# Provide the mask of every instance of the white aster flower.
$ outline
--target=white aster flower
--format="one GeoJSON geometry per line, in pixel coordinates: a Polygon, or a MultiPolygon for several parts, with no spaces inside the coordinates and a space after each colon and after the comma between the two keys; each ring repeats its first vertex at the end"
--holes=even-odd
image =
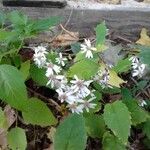
{"type": "Polygon", "coordinates": [[[139,106],[143,107],[148,104],[145,102],[147,101],[142,100],[141,99],[139,106]]]}
{"type": "Polygon", "coordinates": [[[69,105],[67,106],[71,111],[73,113],[77,113],[78,114],[83,113],[83,105],[79,105],[79,104],[75,102],[71,104],[67,104],[69,105]]]}
{"type": "Polygon", "coordinates": [[[140,59],[136,56],[133,56],[129,59],[132,63],[132,76],[134,77],[138,76],[136,77],[142,77],[143,76],[146,65],[141,63],[139,60],[140,59]]]}
{"type": "Polygon", "coordinates": [[[82,80],[80,80],[75,74],[74,76],[75,80],[71,80],[70,83],[74,84],[71,86],[71,89],[76,93],[77,92],[79,97],[82,98],[83,98],[89,95],[91,92],[88,88],[88,86],[89,86],[92,81],[93,83],[93,80],[86,81],[82,80]]]}
{"type": "Polygon", "coordinates": [[[54,75],[52,74],[48,76],[48,81],[46,85],[48,86],[50,84],[53,89],[54,87],[57,88],[62,88],[66,86],[66,84],[65,77],[62,75],[54,75]]]}
{"type": "Polygon", "coordinates": [[[90,108],[94,109],[96,105],[97,104],[91,103],[95,98],[96,97],[93,97],[88,100],[82,100],[82,103],[81,105],[88,113],[90,108]]]}
{"type": "Polygon", "coordinates": [[[51,75],[60,73],[61,69],[60,67],[50,62],[48,63],[46,63],[46,68],[47,68],[46,72],[45,76],[46,74],[46,77],[49,77],[51,75]]]}
{"type": "Polygon", "coordinates": [[[64,90],[60,88],[55,91],[58,93],[58,96],[59,94],[58,99],[62,102],[60,103],[66,102],[71,104],[75,102],[76,98],[72,93],[73,92],[67,91],[62,91],[64,90]]]}
{"type": "Polygon", "coordinates": [[[97,74],[96,76],[95,74],[94,80],[99,83],[102,87],[103,88],[108,87],[112,88],[111,87],[108,83],[110,78],[109,71],[109,70],[105,68],[103,71],[99,71],[97,74]]]}
{"type": "Polygon", "coordinates": [[[44,54],[44,55],[48,53],[46,50],[46,48],[42,46],[37,46],[39,47],[35,47],[33,48],[35,53],[38,54],[39,53],[44,54]]]}
{"type": "Polygon", "coordinates": [[[133,63],[138,63],[139,61],[138,57],[137,56],[133,56],[130,58],[128,59],[133,63]]]}
{"type": "Polygon", "coordinates": [[[33,56],[33,60],[36,65],[40,68],[44,67],[44,66],[46,62],[46,58],[44,54],[39,53],[35,53],[33,56]]]}
{"type": "Polygon", "coordinates": [[[89,58],[93,58],[93,55],[92,51],[96,51],[97,50],[94,46],[93,48],[89,39],[85,39],[85,44],[81,44],[81,48],[82,52],[81,50],[82,53],[86,53],[86,56],[84,57],[89,58]]]}
{"type": "Polygon", "coordinates": [[[56,62],[61,65],[64,66],[65,66],[65,61],[67,61],[67,58],[63,58],[62,53],[59,53],[59,58],[56,58],[56,62]]]}

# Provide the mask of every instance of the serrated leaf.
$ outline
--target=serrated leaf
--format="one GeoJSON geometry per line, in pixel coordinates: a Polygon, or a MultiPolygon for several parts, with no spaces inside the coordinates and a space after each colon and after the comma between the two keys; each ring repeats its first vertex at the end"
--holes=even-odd
{"type": "Polygon", "coordinates": [[[0,65],[0,99],[1,99],[5,102],[9,104],[13,107],[20,110],[24,110],[25,109],[24,104],[25,103],[27,99],[27,95],[26,86],[25,86],[23,78],[21,73],[15,67],[8,65],[0,65]]]}
{"type": "Polygon", "coordinates": [[[37,20],[33,22],[33,29],[36,31],[41,31],[46,30],[53,26],[58,25],[56,24],[60,23],[61,18],[56,16],[52,16],[54,17],[49,17],[41,20],[37,20]]]}
{"type": "Polygon", "coordinates": [[[150,58],[150,47],[140,47],[140,52],[139,57],[142,63],[146,64],[150,66],[150,60],[149,62],[150,58]]]}
{"type": "Polygon", "coordinates": [[[123,100],[123,101],[126,105],[131,113],[131,120],[133,125],[136,125],[146,121],[148,117],[148,113],[143,109],[139,106],[138,105],[136,101],[132,99],[128,99],[130,100],[123,100]]]}
{"type": "Polygon", "coordinates": [[[48,80],[46,76],[45,77],[46,70],[41,68],[39,68],[35,65],[33,65],[35,64],[31,65],[30,69],[30,73],[31,77],[35,82],[41,86],[45,86],[47,84],[48,80]]]}
{"type": "Polygon", "coordinates": [[[9,146],[9,148],[13,150],[18,150],[16,149],[21,150],[25,150],[27,146],[27,142],[25,132],[24,130],[18,127],[11,129],[8,133],[7,138],[9,146]]]}
{"type": "Polygon", "coordinates": [[[54,125],[58,122],[57,121],[54,116],[50,110],[46,105],[45,103],[44,103],[40,100],[36,98],[33,98],[29,99],[29,100],[26,105],[26,111],[23,111],[22,114],[24,119],[26,123],[29,123],[34,125],[47,126],[54,125]]]}
{"type": "Polygon", "coordinates": [[[94,114],[90,114],[90,116],[88,113],[88,115],[83,118],[85,118],[85,122],[86,128],[88,135],[92,137],[93,138],[97,138],[95,137],[99,138],[103,138],[102,137],[105,131],[105,124],[103,119],[102,116],[94,114]]]}
{"type": "Polygon", "coordinates": [[[26,60],[28,61],[22,63],[20,69],[21,72],[24,79],[25,80],[28,78],[30,69],[30,60],[26,60]]]}
{"type": "Polygon", "coordinates": [[[25,15],[17,11],[13,11],[9,14],[8,18],[9,16],[9,19],[12,23],[14,25],[17,27],[17,26],[26,25],[28,20],[28,17],[25,15]]]}
{"type": "Polygon", "coordinates": [[[111,104],[106,104],[104,110],[104,117],[105,123],[108,127],[109,128],[112,130],[115,135],[116,136],[125,144],[127,144],[128,138],[128,137],[130,134],[131,123],[131,119],[130,112],[129,113],[128,109],[125,104],[124,105],[121,101],[117,101],[111,104]]]}
{"type": "Polygon", "coordinates": [[[114,69],[113,70],[117,73],[127,72],[131,67],[131,61],[129,61],[128,57],[127,59],[119,60],[116,66],[112,68],[114,69]]]}
{"type": "Polygon", "coordinates": [[[150,119],[149,119],[144,123],[143,128],[143,132],[149,139],[150,141],[150,119]]]}
{"type": "Polygon", "coordinates": [[[68,72],[68,76],[70,77],[74,77],[72,76],[76,75],[81,79],[89,80],[93,76],[97,73],[99,66],[98,64],[93,61],[86,59],[84,60],[82,60],[76,63],[72,66],[70,68],[68,72]]]}
{"type": "Polygon", "coordinates": [[[96,30],[96,46],[99,50],[99,46],[100,48],[103,44],[104,46],[105,40],[105,38],[107,33],[107,29],[105,23],[105,22],[100,23],[102,24],[97,25],[96,30]]]}
{"type": "Polygon", "coordinates": [[[81,115],[73,114],[72,114],[63,121],[58,127],[56,131],[56,133],[54,139],[54,149],[57,150],[85,150],[87,137],[86,138],[85,124],[84,119],[81,115]]]}
{"type": "Polygon", "coordinates": [[[110,69],[110,74],[109,72],[110,78],[108,83],[113,86],[118,87],[120,87],[121,83],[122,84],[127,82],[125,81],[119,77],[115,71],[111,70],[110,69]]]}
{"type": "Polygon", "coordinates": [[[15,32],[10,31],[6,31],[1,29],[0,32],[0,41],[5,41],[5,40],[9,41],[11,39],[16,35],[15,32]]]}
{"type": "Polygon", "coordinates": [[[141,31],[140,36],[141,36],[140,39],[135,43],[147,46],[150,46],[150,38],[147,33],[147,31],[144,27],[141,31]]]}
{"type": "Polygon", "coordinates": [[[124,146],[121,141],[116,137],[108,132],[106,132],[103,137],[103,141],[102,142],[103,146],[103,150],[126,150],[125,144],[124,146]]]}

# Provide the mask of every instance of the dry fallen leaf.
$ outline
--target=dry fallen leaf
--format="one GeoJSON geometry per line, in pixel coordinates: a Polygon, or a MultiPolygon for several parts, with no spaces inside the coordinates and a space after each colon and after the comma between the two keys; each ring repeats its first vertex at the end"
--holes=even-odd
{"type": "Polygon", "coordinates": [[[15,115],[15,111],[9,106],[8,105],[4,108],[4,112],[6,117],[6,123],[4,123],[4,128],[0,128],[0,148],[1,146],[3,150],[6,149],[7,149],[7,137],[6,139],[7,133],[7,129],[14,123],[16,119],[15,115]]]}
{"type": "Polygon", "coordinates": [[[120,88],[120,85],[124,83],[126,83],[126,81],[122,80],[117,74],[115,71],[111,70],[110,73],[110,77],[109,84],[116,87],[120,88]]]}
{"type": "Polygon", "coordinates": [[[147,30],[144,28],[143,28],[140,34],[140,38],[137,42],[136,40],[136,43],[139,44],[147,46],[150,46],[150,38],[147,33],[147,30]]]}
{"type": "Polygon", "coordinates": [[[146,3],[150,3],[150,0],[145,0],[142,2],[146,3]]]}
{"type": "Polygon", "coordinates": [[[63,46],[67,46],[77,42],[79,39],[79,33],[77,32],[66,32],[68,33],[58,35],[52,42],[52,46],[57,47],[63,46]]]}

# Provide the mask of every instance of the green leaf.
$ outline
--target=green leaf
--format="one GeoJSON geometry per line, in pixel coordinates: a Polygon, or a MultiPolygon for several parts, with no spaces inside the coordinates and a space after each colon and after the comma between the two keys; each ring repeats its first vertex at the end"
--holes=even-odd
{"type": "Polygon", "coordinates": [[[46,30],[53,26],[58,25],[56,24],[60,23],[61,18],[56,16],[52,16],[54,17],[45,18],[47,19],[38,20],[34,21],[33,24],[33,30],[37,31],[41,31],[46,30]]]}
{"type": "Polygon", "coordinates": [[[116,136],[125,144],[127,144],[128,138],[128,137],[130,134],[131,123],[131,119],[130,112],[129,113],[128,109],[125,104],[124,105],[121,101],[117,101],[111,104],[106,104],[104,110],[104,117],[105,123],[108,127],[109,128],[112,130],[115,135],[116,136]]]}
{"type": "Polygon", "coordinates": [[[16,34],[15,33],[15,32],[10,31],[0,30],[0,41],[6,41],[4,40],[10,41],[8,40],[13,39],[16,34]]]}
{"type": "Polygon", "coordinates": [[[26,87],[24,83],[24,81],[22,75],[15,67],[8,65],[0,65],[0,99],[1,99],[12,106],[13,107],[20,110],[24,110],[25,109],[24,104],[26,102],[27,98],[27,94],[26,87]]]}
{"type": "Polygon", "coordinates": [[[71,49],[74,54],[80,53],[79,52],[81,48],[80,43],[78,42],[76,43],[71,44],[71,49]]]}
{"type": "Polygon", "coordinates": [[[28,17],[25,15],[17,11],[12,11],[8,16],[9,20],[11,21],[13,25],[18,26],[26,25],[28,20],[28,17]]]}
{"type": "Polygon", "coordinates": [[[45,86],[47,84],[48,80],[46,76],[45,77],[46,70],[41,68],[39,68],[35,65],[33,65],[35,64],[31,65],[30,69],[30,73],[31,77],[35,82],[41,86],[45,86]]]}
{"type": "Polygon", "coordinates": [[[96,47],[99,47],[105,43],[105,38],[107,33],[107,29],[105,23],[105,22],[100,23],[102,24],[97,25],[96,30],[96,47]]]}
{"type": "Polygon", "coordinates": [[[117,64],[113,69],[116,73],[118,73],[127,72],[131,67],[131,61],[129,61],[128,57],[127,59],[119,60],[117,64]]]}
{"type": "Polygon", "coordinates": [[[84,60],[82,60],[76,63],[72,66],[70,68],[68,72],[68,76],[70,77],[74,77],[72,76],[76,75],[81,79],[89,80],[93,76],[97,73],[99,66],[98,64],[93,61],[86,59],[84,60]]]}
{"type": "Polygon", "coordinates": [[[143,132],[149,139],[150,141],[150,119],[149,119],[144,123],[143,128],[143,132]]]}
{"type": "Polygon", "coordinates": [[[93,138],[97,138],[95,137],[99,138],[103,138],[102,137],[105,131],[105,124],[103,119],[102,116],[94,114],[90,114],[90,116],[88,113],[88,115],[83,118],[85,118],[85,122],[86,128],[88,135],[92,137],[93,138]]]}
{"type": "Polygon", "coordinates": [[[4,13],[2,12],[0,12],[0,28],[4,25],[6,17],[4,13]]]}
{"type": "Polygon", "coordinates": [[[141,46],[140,49],[141,50],[139,55],[140,59],[142,62],[142,63],[146,64],[150,66],[150,47],[147,47],[141,46]]]}
{"type": "Polygon", "coordinates": [[[86,138],[85,124],[84,119],[81,115],[73,114],[72,114],[63,121],[58,127],[56,131],[56,133],[54,139],[54,149],[57,150],[85,150],[87,137],[86,138]]]}
{"type": "Polygon", "coordinates": [[[99,61],[99,55],[96,53],[93,54],[93,58],[86,58],[84,53],[78,52],[80,53],[77,53],[75,58],[74,61],[75,62],[81,61],[82,60],[86,60],[84,61],[88,60],[86,61],[90,60],[96,63],[99,61]]]}
{"type": "Polygon", "coordinates": [[[26,61],[21,64],[21,66],[20,70],[25,81],[27,78],[28,78],[30,69],[30,60],[26,61]]]}
{"type": "Polygon", "coordinates": [[[126,150],[125,144],[124,146],[119,139],[113,135],[108,132],[106,132],[103,137],[103,141],[102,142],[103,146],[103,150],[126,150]]]}
{"type": "Polygon", "coordinates": [[[44,126],[54,125],[58,122],[57,121],[54,116],[50,110],[46,105],[45,103],[44,103],[40,100],[36,98],[31,98],[31,100],[30,98],[28,102],[27,100],[26,107],[26,111],[23,111],[22,114],[24,119],[26,123],[31,123],[29,124],[44,126]]]}
{"type": "Polygon", "coordinates": [[[123,100],[123,101],[126,105],[131,113],[131,120],[133,125],[136,125],[146,121],[148,117],[148,113],[143,109],[139,106],[138,105],[136,101],[132,99],[128,99],[130,100],[123,100]]]}
{"type": "Polygon", "coordinates": [[[9,148],[13,150],[18,150],[16,149],[21,150],[25,150],[27,146],[27,142],[25,132],[24,130],[18,127],[11,129],[8,133],[7,138],[9,146],[9,148]]]}

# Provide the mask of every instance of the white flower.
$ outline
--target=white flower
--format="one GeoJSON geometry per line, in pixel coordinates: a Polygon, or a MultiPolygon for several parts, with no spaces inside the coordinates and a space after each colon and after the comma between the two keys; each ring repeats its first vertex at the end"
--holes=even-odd
{"type": "Polygon", "coordinates": [[[48,53],[46,50],[46,48],[42,46],[37,46],[39,47],[35,47],[33,48],[35,53],[38,54],[39,53],[44,54],[44,55],[48,53]]]}
{"type": "Polygon", "coordinates": [[[60,73],[61,69],[60,67],[50,62],[48,63],[46,63],[47,70],[46,71],[46,75],[45,73],[46,77],[50,77],[49,76],[54,74],[55,72],[56,74],[60,73]]]}
{"type": "Polygon", "coordinates": [[[85,57],[89,58],[93,58],[93,54],[92,51],[96,51],[97,50],[94,46],[93,48],[89,39],[86,40],[85,38],[85,44],[81,44],[81,47],[82,53],[86,53],[86,56],[85,57]]]}
{"type": "Polygon", "coordinates": [[[92,108],[92,109],[95,108],[96,104],[92,103],[91,102],[96,98],[94,97],[93,97],[88,100],[82,100],[82,102],[81,106],[88,112],[89,112],[89,109],[92,108]]]}
{"type": "Polygon", "coordinates": [[[148,104],[146,102],[146,101],[142,100],[139,105],[139,106],[143,107],[148,104]]]}
{"type": "Polygon", "coordinates": [[[83,113],[83,105],[77,105],[79,104],[75,102],[71,104],[70,103],[67,107],[71,110],[72,113],[77,113],[78,114],[83,113]]]}
{"type": "Polygon", "coordinates": [[[71,91],[62,91],[64,90],[60,88],[55,91],[58,93],[58,96],[59,94],[58,98],[61,102],[65,102],[63,101],[70,103],[71,104],[75,102],[76,98],[72,93],[71,91]]]}
{"type": "Polygon", "coordinates": [[[143,76],[146,65],[144,64],[139,65],[137,68],[133,68],[132,75],[133,77],[137,76],[142,77],[143,76]]]}
{"type": "Polygon", "coordinates": [[[82,98],[83,98],[89,95],[91,92],[88,88],[88,86],[89,86],[91,82],[94,82],[91,80],[87,81],[81,80],[75,75],[74,76],[75,80],[71,80],[70,83],[74,84],[71,86],[71,89],[76,93],[77,92],[79,97],[82,98]]]}
{"type": "Polygon", "coordinates": [[[138,57],[137,56],[133,56],[130,58],[128,59],[133,63],[138,63],[139,61],[138,57]]]}
{"type": "Polygon", "coordinates": [[[57,63],[63,65],[61,66],[65,66],[65,62],[67,59],[68,58],[63,58],[62,55],[62,53],[59,53],[59,58],[56,58],[56,61],[57,63]]]}
{"type": "Polygon", "coordinates": [[[62,75],[51,75],[48,77],[48,81],[46,85],[48,86],[50,84],[52,89],[53,88],[55,87],[56,88],[62,88],[66,86],[65,83],[66,85],[65,77],[62,75]]]}
{"type": "Polygon", "coordinates": [[[105,68],[103,71],[99,71],[97,74],[96,76],[95,74],[94,80],[98,82],[102,87],[103,88],[107,87],[111,87],[112,86],[108,85],[109,79],[110,79],[109,70],[105,68]]]}
{"type": "Polygon", "coordinates": [[[36,65],[40,68],[44,67],[44,66],[46,62],[46,58],[44,54],[39,53],[35,53],[33,56],[33,60],[36,65]]]}
{"type": "Polygon", "coordinates": [[[142,77],[143,76],[146,65],[141,63],[139,60],[140,59],[136,56],[133,56],[128,60],[132,61],[132,76],[134,77],[138,76],[136,77],[142,77]]]}
{"type": "Polygon", "coordinates": [[[45,55],[49,52],[47,52],[45,47],[40,46],[36,47],[33,48],[35,53],[34,52],[33,59],[36,65],[40,68],[44,67],[44,66],[46,62],[46,56],[45,55]]]}

